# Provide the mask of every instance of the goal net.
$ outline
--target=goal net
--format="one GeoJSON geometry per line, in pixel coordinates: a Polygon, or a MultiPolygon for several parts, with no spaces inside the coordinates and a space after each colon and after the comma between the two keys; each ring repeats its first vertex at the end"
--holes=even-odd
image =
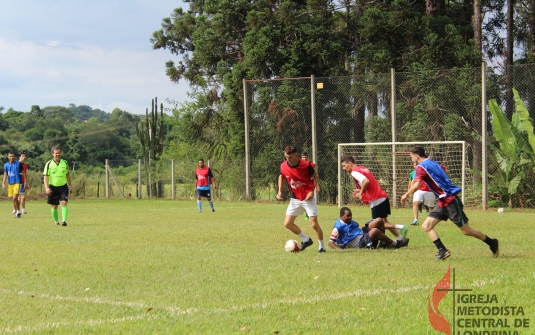
{"type": "Polygon", "coordinates": [[[352,198],[351,194],[355,186],[353,179],[347,172],[342,170],[340,159],[346,155],[352,155],[358,165],[363,165],[371,171],[383,189],[387,192],[392,207],[400,207],[400,197],[407,191],[410,174],[413,168],[408,150],[415,145],[423,146],[428,157],[445,166],[451,181],[462,188],[461,198],[464,204],[464,196],[467,173],[466,158],[466,141],[441,141],[437,142],[394,142],[372,143],[342,143],[338,145],[338,207],[349,204],[356,203],[356,199],[352,198]]]}

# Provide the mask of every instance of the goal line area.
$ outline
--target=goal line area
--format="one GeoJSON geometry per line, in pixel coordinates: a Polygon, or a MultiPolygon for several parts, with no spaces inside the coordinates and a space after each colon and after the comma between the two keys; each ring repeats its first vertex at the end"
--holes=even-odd
{"type": "Polygon", "coordinates": [[[468,169],[466,155],[466,141],[430,141],[426,142],[392,142],[370,143],[338,143],[338,207],[357,202],[351,195],[355,185],[350,175],[342,169],[340,160],[343,156],[348,155],[352,156],[358,165],[364,166],[370,170],[388,195],[393,208],[401,206],[399,199],[407,190],[411,171],[414,170],[409,153],[409,149],[414,146],[423,146],[428,157],[445,166],[451,181],[462,188],[461,198],[464,204],[465,190],[468,169]]]}

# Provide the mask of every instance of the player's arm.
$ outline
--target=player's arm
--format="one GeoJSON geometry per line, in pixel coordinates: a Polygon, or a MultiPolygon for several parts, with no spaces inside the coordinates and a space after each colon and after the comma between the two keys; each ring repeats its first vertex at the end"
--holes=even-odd
{"type": "Polygon", "coordinates": [[[7,173],[5,170],[3,177],[2,188],[5,189],[6,182],[7,178],[7,173]]]}
{"type": "Polygon", "coordinates": [[[362,185],[360,189],[355,189],[353,192],[353,197],[357,198],[360,200],[362,200],[362,195],[366,190],[368,187],[370,182],[368,178],[364,178],[362,181],[362,185]]]}
{"type": "Polygon", "coordinates": [[[216,181],[210,168],[209,167],[209,171],[210,183],[213,184],[213,188],[216,189],[217,189],[217,186],[216,181]]]}
{"type": "Polygon", "coordinates": [[[49,187],[49,177],[48,175],[44,175],[44,180],[45,192],[47,195],[51,194],[51,191],[49,187]]]}
{"type": "Polygon", "coordinates": [[[29,181],[27,177],[27,170],[23,168],[23,177],[25,181],[24,189],[25,187],[25,189],[29,189],[30,188],[29,181]]]}
{"type": "Polygon", "coordinates": [[[283,175],[281,174],[279,174],[278,181],[278,192],[276,198],[280,200],[282,200],[282,195],[283,179],[283,175]]]}
{"type": "Polygon", "coordinates": [[[319,175],[317,171],[316,166],[314,169],[313,182],[316,189],[318,193],[321,191],[319,180],[319,175]]]}
{"type": "Polygon", "coordinates": [[[409,196],[413,194],[420,188],[422,181],[421,181],[418,179],[414,179],[411,186],[408,190],[401,198],[401,203],[404,204],[406,200],[409,196]]]}
{"type": "Polygon", "coordinates": [[[72,191],[73,188],[72,183],[71,176],[68,172],[66,176],[67,179],[69,191],[72,191]]]}
{"type": "Polygon", "coordinates": [[[338,238],[338,232],[337,228],[333,228],[333,229],[330,236],[328,244],[329,246],[330,247],[336,250],[342,250],[342,248],[340,248],[336,242],[338,238]]]}

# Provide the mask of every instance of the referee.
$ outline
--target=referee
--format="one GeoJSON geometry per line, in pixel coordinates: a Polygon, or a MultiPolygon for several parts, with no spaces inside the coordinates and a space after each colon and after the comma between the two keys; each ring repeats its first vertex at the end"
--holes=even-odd
{"type": "Polygon", "coordinates": [[[67,206],[69,193],[72,191],[72,184],[71,177],[69,173],[69,167],[67,161],[61,158],[61,148],[58,146],[54,146],[51,150],[53,158],[46,163],[43,173],[45,190],[48,197],[47,203],[52,206],[51,211],[52,216],[56,225],[60,225],[58,218],[58,205],[61,204],[62,214],[62,226],[67,226],[68,207],[67,206]]]}

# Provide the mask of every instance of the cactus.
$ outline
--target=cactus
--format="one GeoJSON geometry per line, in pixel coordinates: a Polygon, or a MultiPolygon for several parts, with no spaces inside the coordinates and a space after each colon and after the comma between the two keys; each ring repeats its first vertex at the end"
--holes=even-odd
{"type": "Polygon", "coordinates": [[[147,192],[149,196],[163,197],[163,182],[158,180],[158,183],[151,182],[151,167],[155,166],[163,152],[164,133],[163,116],[163,104],[160,104],[160,115],[158,115],[157,97],[152,100],[152,107],[150,117],[147,107],[145,120],[136,123],[136,133],[141,145],[145,168],[147,175],[147,192]]]}

